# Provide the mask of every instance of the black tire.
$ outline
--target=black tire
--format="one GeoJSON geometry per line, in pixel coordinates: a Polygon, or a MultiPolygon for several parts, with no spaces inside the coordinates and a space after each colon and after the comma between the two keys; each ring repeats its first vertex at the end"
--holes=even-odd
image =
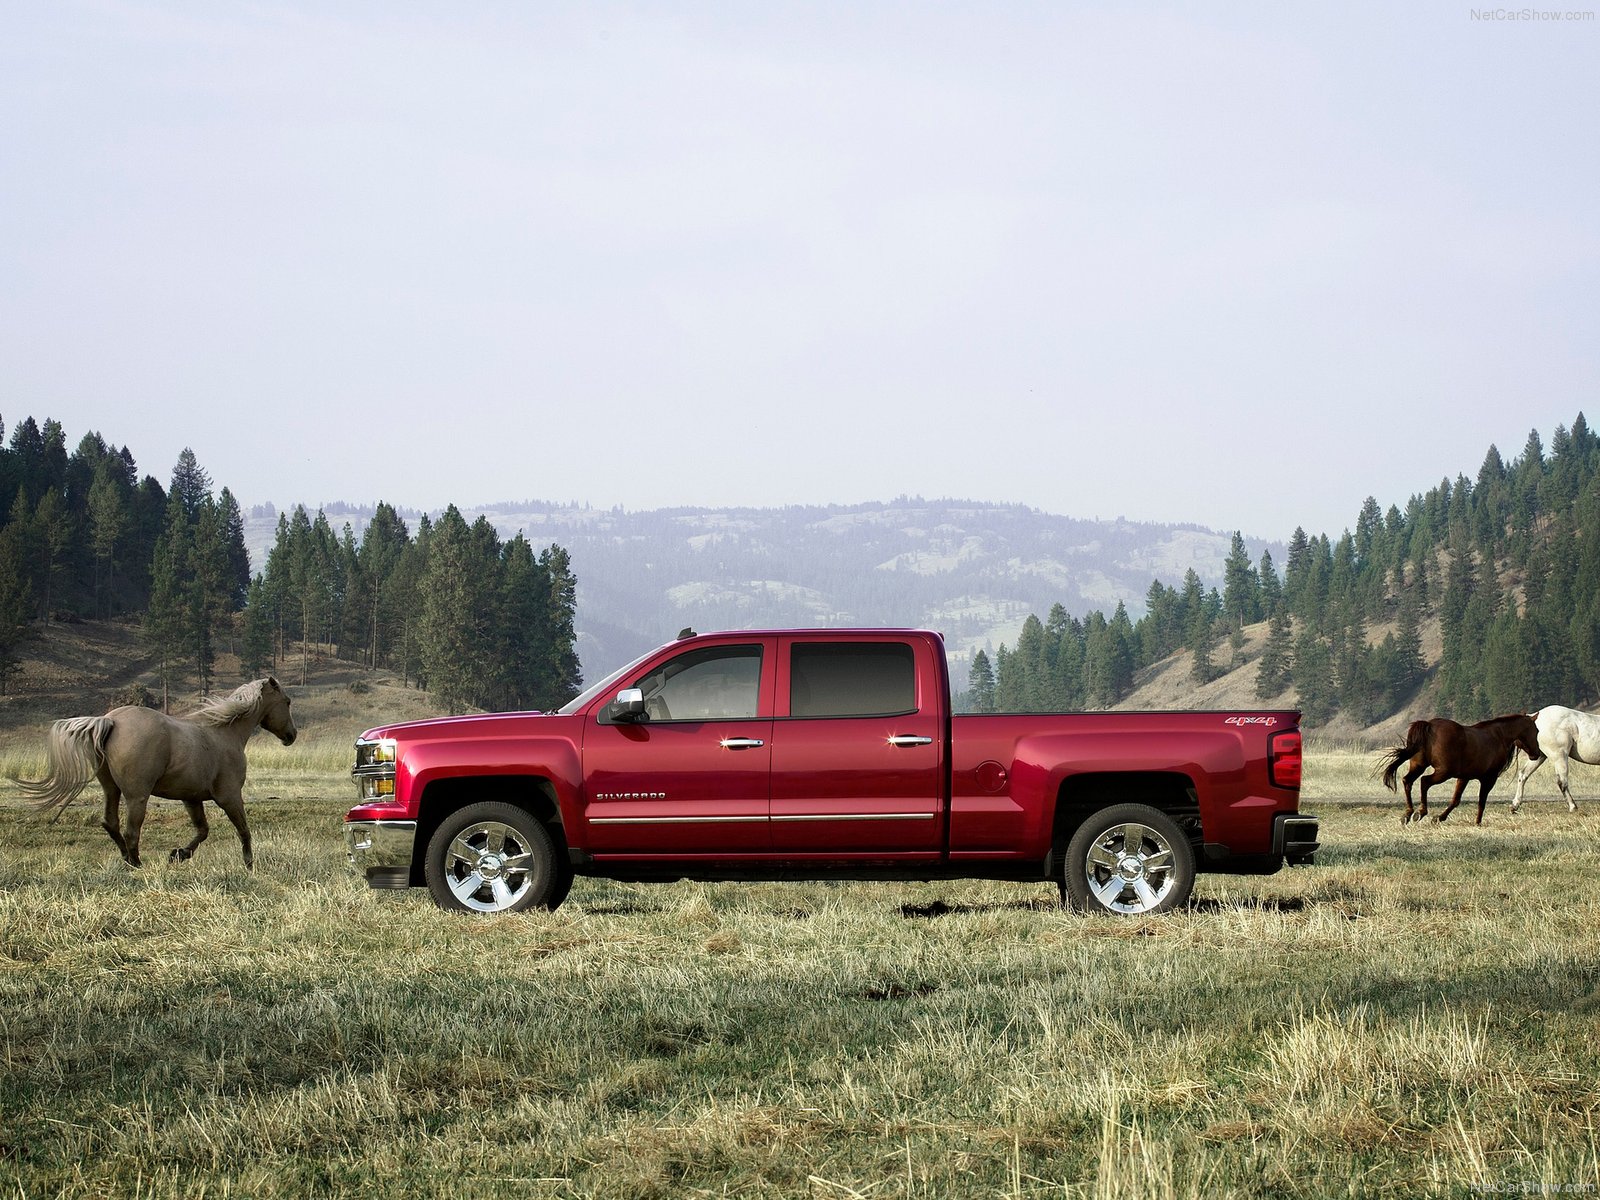
{"type": "Polygon", "coordinates": [[[509,803],[494,801],[472,804],[452,814],[441,824],[428,843],[424,865],[427,884],[436,904],[445,909],[489,914],[524,911],[533,908],[555,909],[570,886],[570,867],[562,861],[544,824],[525,810],[509,803]]]}
{"type": "Polygon", "coordinates": [[[1065,887],[1071,906],[1079,912],[1130,916],[1166,913],[1188,902],[1195,879],[1194,851],[1187,836],[1171,818],[1153,807],[1132,803],[1116,805],[1096,812],[1081,825],[1068,843],[1063,865],[1065,887]]]}

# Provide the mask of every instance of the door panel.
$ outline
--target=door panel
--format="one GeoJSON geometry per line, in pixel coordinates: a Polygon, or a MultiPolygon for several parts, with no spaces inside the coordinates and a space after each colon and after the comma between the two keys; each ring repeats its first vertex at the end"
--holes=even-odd
{"type": "Polygon", "coordinates": [[[907,643],[852,640],[837,643],[785,642],[780,647],[786,669],[780,678],[780,709],[791,714],[774,721],[771,812],[773,851],[808,857],[937,857],[943,843],[943,770],[942,705],[926,695],[923,682],[930,674],[907,643]]]}
{"type": "Polygon", "coordinates": [[[647,666],[636,679],[622,681],[618,688],[639,687],[649,719],[632,724],[609,721],[604,704],[597,710],[585,735],[584,760],[588,849],[598,856],[750,855],[770,850],[768,814],[772,741],[772,667],[776,639],[754,639],[749,643],[694,647],[647,666]]]}
{"type": "Polygon", "coordinates": [[[588,793],[589,848],[593,854],[748,854],[768,851],[768,791],[772,750],[770,719],[709,722],[654,722],[638,725],[595,726],[586,738],[584,752],[588,793]],[[732,748],[753,741],[761,745],[732,748]]]}

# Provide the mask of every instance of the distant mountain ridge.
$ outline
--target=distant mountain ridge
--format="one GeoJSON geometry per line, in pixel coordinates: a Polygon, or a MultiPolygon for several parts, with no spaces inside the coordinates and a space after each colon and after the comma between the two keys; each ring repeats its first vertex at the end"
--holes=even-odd
{"type": "MultiPolygon", "coordinates": [[[[638,511],[536,501],[459,508],[468,523],[483,515],[505,539],[522,532],[536,548],[556,542],[569,551],[578,584],[577,627],[585,677],[591,679],[692,626],[697,629],[845,625],[929,627],[944,633],[958,673],[975,649],[1015,643],[1023,620],[1060,602],[1075,617],[1097,609],[1109,615],[1121,601],[1135,620],[1142,614],[1152,579],[1177,587],[1192,567],[1206,587],[1219,586],[1232,535],[1191,525],[1064,517],[1017,505],[903,496],[889,502],[773,508],[678,508],[638,511]]],[[[247,513],[245,537],[256,571],[263,567],[276,530],[277,509],[265,504],[247,513]]],[[[321,507],[336,532],[348,522],[358,543],[374,508],[335,502],[321,507]]],[[[1282,564],[1284,544],[1245,538],[1253,562],[1267,549],[1282,564]]],[[[413,534],[421,511],[399,510],[413,534]]]]}

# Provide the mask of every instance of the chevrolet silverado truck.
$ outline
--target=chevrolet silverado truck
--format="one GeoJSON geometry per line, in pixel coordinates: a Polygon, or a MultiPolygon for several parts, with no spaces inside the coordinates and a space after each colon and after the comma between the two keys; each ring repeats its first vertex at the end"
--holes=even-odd
{"type": "Polygon", "coordinates": [[[490,913],[557,907],[578,874],[620,880],[935,879],[980,878],[1057,884],[1064,902],[1084,912],[1137,915],[1168,912],[1188,901],[1197,871],[1261,874],[1313,859],[1319,822],[1297,810],[1303,757],[1298,712],[1290,710],[954,715],[942,636],[928,631],[823,629],[686,634],[602,679],[556,712],[459,716],[374,728],[356,740],[354,775],[360,799],[343,823],[351,861],[374,889],[426,886],[442,908],[490,913]]]}

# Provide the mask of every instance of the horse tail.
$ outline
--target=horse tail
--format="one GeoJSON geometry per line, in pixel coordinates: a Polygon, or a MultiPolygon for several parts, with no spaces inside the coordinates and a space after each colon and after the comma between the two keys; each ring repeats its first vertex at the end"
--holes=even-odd
{"type": "Polygon", "coordinates": [[[13,778],[38,811],[56,810],[55,821],[96,776],[105,760],[105,746],[114,725],[110,717],[101,716],[63,719],[53,723],[47,742],[48,769],[43,779],[30,781],[13,778]]]}
{"type": "Polygon", "coordinates": [[[1382,782],[1392,792],[1397,791],[1396,776],[1399,767],[1420,752],[1426,753],[1431,728],[1427,721],[1417,720],[1409,726],[1404,745],[1385,753],[1379,764],[1382,782]]]}

